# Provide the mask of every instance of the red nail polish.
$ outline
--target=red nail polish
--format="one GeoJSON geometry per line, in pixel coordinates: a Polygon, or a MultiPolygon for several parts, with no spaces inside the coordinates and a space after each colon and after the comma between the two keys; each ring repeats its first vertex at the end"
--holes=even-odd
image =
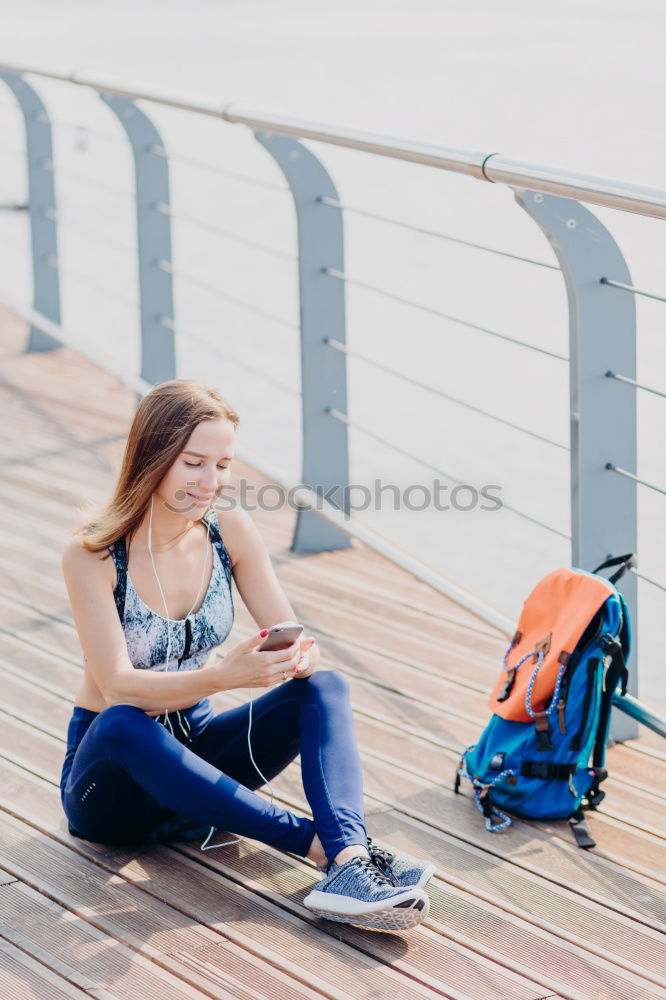
{"type": "Polygon", "coordinates": [[[265,629],[260,632],[260,636],[263,637],[267,636],[269,630],[267,629],[265,629]]]}

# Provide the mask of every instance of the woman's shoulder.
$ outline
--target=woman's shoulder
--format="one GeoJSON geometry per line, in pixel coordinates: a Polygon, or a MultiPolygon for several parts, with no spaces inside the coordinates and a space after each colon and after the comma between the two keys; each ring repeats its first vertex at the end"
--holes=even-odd
{"type": "Polygon", "coordinates": [[[218,527],[225,546],[231,559],[232,565],[236,563],[239,557],[249,530],[252,530],[253,522],[248,512],[241,508],[235,508],[226,510],[213,509],[212,517],[216,518],[215,522],[218,527]]]}
{"type": "Polygon", "coordinates": [[[61,559],[61,565],[64,572],[77,574],[84,573],[94,573],[103,577],[107,577],[112,586],[115,586],[116,575],[113,559],[109,558],[110,552],[107,548],[97,551],[87,548],[83,541],[83,535],[75,534],[69,539],[62,552],[61,559]]]}

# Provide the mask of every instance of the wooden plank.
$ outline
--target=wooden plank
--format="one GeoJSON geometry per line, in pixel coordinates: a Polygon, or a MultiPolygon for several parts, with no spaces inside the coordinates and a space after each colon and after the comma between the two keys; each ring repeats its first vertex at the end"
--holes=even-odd
{"type": "MultiPolygon", "coordinates": [[[[45,999],[56,993],[59,986],[67,997],[91,996],[99,1000],[170,997],[174,1000],[201,1000],[208,995],[167,972],[102,932],[84,919],[76,916],[52,900],[19,881],[12,886],[10,892],[0,894],[0,909],[3,921],[1,933],[6,944],[24,956],[27,969],[40,970],[47,985],[43,995],[45,999]],[[53,994],[47,988],[53,984],[53,994]]],[[[257,994],[222,990],[219,995],[226,998],[253,997],[257,994]]]]}
{"type": "MultiPolygon", "coordinates": [[[[80,1000],[94,996],[102,1000],[102,994],[85,991],[76,987],[69,981],[42,964],[36,959],[3,936],[4,928],[0,928],[0,1000],[80,1000]]],[[[106,997],[110,999],[112,995],[107,993],[106,997]]]]}
{"type": "MultiPolygon", "coordinates": [[[[433,911],[429,924],[438,933],[452,938],[460,945],[460,912],[465,913],[473,935],[465,934],[467,947],[474,946],[486,957],[502,960],[525,975],[531,974],[526,965],[531,953],[526,947],[526,935],[521,921],[512,921],[505,912],[496,913],[493,907],[473,901],[470,909],[469,899],[463,892],[453,899],[451,887],[442,882],[442,889],[432,891],[433,911]]],[[[309,886],[311,877],[304,873],[302,864],[264,846],[245,842],[239,847],[206,861],[206,866],[236,879],[239,885],[247,886],[297,913],[299,908],[296,901],[309,886]]],[[[532,945],[537,949],[537,965],[544,984],[553,987],[552,979],[565,975],[563,995],[588,998],[591,994],[581,989],[581,982],[594,989],[595,998],[640,996],[643,988],[642,980],[630,975],[631,989],[607,962],[600,962],[578,948],[567,948],[552,942],[549,935],[540,930],[532,945]],[[558,973],[543,974],[544,963],[551,969],[559,969],[558,973]],[[575,981],[577,989],[570,987],[575,981]]],[[[141,871],[154,883],[162,883],[163,873],[151,850],[140,854],[141,871]]],[[[199,875],[184,878],[187,885],[196,885],[196,900],[201,901],[199,875]]],[[[201,863],[196,848],[184,847],[184,851],[197,866],[201,863]]],[[[32,804],[42,795],[43,790],[34,788],[31,799],[32,804]]],[[[128,860],[121,870],[125,877],[132,868],[128,860]]],[[[126,854],[116,852],[117,861],[125,861],[126,854]]],[[[651,994],[653,986],[645,986],[647,996],[651,994]]]]}
{"type": "MultiPolygon", "coordinates": [[[[392,996],[404,989],[418,996],[488,997],[498,996],[536,998],[545,992],[520,977],[494,970],[490,962],[480,973],[474,956],[419,929],[409,936],[409,944],[400,936],[375,934],[317,920],[300,905],[298,916],[287,910],[212,871],[210,865],[192,867],[174,863],[172,849],[153,844],[146,851],[122,850],[101,854],[89,842],[71,838],[47,819],[31,819],[32,829],[5,813],[0,816],[0,831],[7,843],[1,863],[25,881],[40,878],[63,906],[85,916],[106,931],[138,949],[140,944],[132,928],[140,917],[143,936],[150,929],[151,947],[165,957],[184,947],[191,952],[195,941],[179,945],[175,939],[180,936],[175,917],[168,918],[177,912],[198,923],[188,934],[217,932],[255,949],[273,964],[285,966],[285,955],[295,955],[302,976],[323,992],[327,982],[326,996],[392,996]],[[69,889],[74,871],[85,890],[86,906],[74,900],[69,889]],[[95,872],[96,867],[113,873],[112,880],[102,880],[95,872]],[[134,914],[132,922],[124,918],[125,911],[134,914]],[[117,899],[111,910],[110,892],[117,899]],[[475,993],[468,986],[473,980],[475,993]]],[[[58,815],[57,792],[51,789],[49,806],[40,794],[32,809],[58,815]]]]}
{"type": "MultiPolygon", "coordinates": [[[[359,996],[367,996],[368,972],[375,972],[375,986],[390,980],[394,992],[402,978],[375,965],[365,956],[332,940],[326,955],[311,946],[307,929],[298,921],[290,921],[275,907],[257,905],[253,896],[212,875],[190,888],[196,899],[193,909],[183,905],[184,886],[180,869],[162,866],[157,887],[149,883],[144,860],[137,860],[132,852],[101,853],[56,831],[51,837],[4,812],[0,817],[3,863],[37,891],[57,900],[61,906],[171,974],[214,995],[237,992],[229,986],[238,974],[240,994],[257,996],[250,985],[262,969],[249,958],[263,958],[263,976],[269,978],[276,969],[284,974],[272,979],[273,996],[282,996],[287,971],[286,995],[295,997],[319,994],[347,999],[355,994],[349,990],[358,984],[359,996]],[[328,983],[320,975],[338,957],[339,975],[328,983]],[[180,955],[195,956],[205,953],[205,961],[184,966],[180,955]],[[171,904],[164,901],[163,885],[170,882],[176,886],[171,904]],[[200,910],[210,913],[210,925],[203,923],[200,910]],[[134,880],[124,873],[128,865],[135,867],[134,880]],[[298,955],[298,964],[287,959],[287,955],[298,955]],[[228,972],[227,987],[219,985],[228,972]],[[291,938],[291,949],[281,946],[291,938]],[[211,887],[206,896],[206,880],[211,887]]],[[[385,990],[377,995],[392,995],[385,990]]]]}
{"type": "MultiPolygon", "coordinates": [[[[604,946],[608,936],[613,934],[613,926],[616,925],[618,939],[626,946],[621,951],[625,957],[621,966],[631,972],[648,972],[659,978],[661,966],[657,950],[663,939],[661,935],[651,933],[633,925],[628,920],[606,919],[603,925],[595,923],[594,917],[588,912],[581,915],[576,928],[571,918],[571,910],[582,909],[575,899],[568,899],[564,905],[561,896],[556,894],[555,903],[556,917],[559,921],[559,928],[553,924],[548,929],[549,933],[561,936],[564,929],[567,942],[575,946],[577,954],[585,941],[585,927],[598,927],[603,933],[594,940],[593,953],[605,961],[617,961],[616,957],[610,954],[604,946]],[[640,956],[642,961],[642,966],[636,964],[640,956]],[[576,940],[579,934],[583,940],[576,940]]],[[[518,926],[512,926],[506,948],[505,961],[515,951],[521,955],[530,954],[529,942],[527,946],[521,928],[525,926],[524,915],[519,908],[514,907],[512,916],[518,920],[518,926]]],[[[466,884],[460,882],[461,894],[446,907],[455,914],[471,908],[466,884]]],[[[532,879],[532,885],[527,888],[532,890],[532,903],[537,898],[542,910],[547,908],[549,890],[546,886],[546,902],[544,902],[544,886],[538,886],[536,890],[532,879]]],[[[482,912],[480,921],[472,912],[469,919],[470,926],[477,927],[477,939],[478,928],[490,923],[488,913],[482,912]]],[[[488,940],[483,942],[486,955],[497,939],[497,927],[491,926],[488,931],[488,940]]],[[[233,873],[243,884],[247,884],[247,867],[244,861],[233,873]]],[[[549,967],[562,968],[562,957],[558,954],[549,956],[549,967]]],[[[504,899],[501,904],[502,916],[499,927],[504,927],[509,910],[504,899]]],[[[449,927],[456,924],[456,918],[452,922],[447,912],[447,920],[440,919],[440,925],[449,927]]],[[[266,872],[262,869],[261,884],[254,885],[255,891],[262,891],[262,886],[265,881],[266,872]]],[[[301,791],[298,804],[301,810],[307,807],[301,791]]],[[[535,925],[543,931],[546,920],[534,921],[535,925]]],[[[280,855],[280,871],[285,872],[287,864],[280,855]]],[[[578,970],[572,979],[578,983],[582,973],[578,970]]],[[[275,899],[275,892],[269,884],[268,889],[271,898],[275,899]]],[[[487,907],[492,900],[486,899],[480,906],[487,907]]],[[[469,948],[471,939],[468,932],[465,943],[469,948]]],[[[512,893],[515,900],[516,893],[514,876],[512,893]]],[[[286,894],[290,899],[293,895],[293,886],[286,894]]],[[[543,947],[543,934],[539,934],[540,947],[543,947]]],[[[197,849],[192,849],[192,856],[197,857],[197,849]]],[[[405,845],[408,850],[414,850],[413,845],[405,845]]],[[[479,903],[475,900],[472,905],[472,910],[479,903]]],[[[466,859],[469,866],[470,857],[468,852],[466,859]]],[[[449,885],[446,891],[450,894],[452,890],[449,885]]],[[[452,881],[447,873],[446,878],[447,882],[452,881]]],[[[602,907],[597,907],[598,912],[603,912],[602,907]]],[[[550,984],[560,988],[562,984],[550,984]]],[[[225,874],[230,873],[223,867],[225,874]]],[[[479,891],[477,897],[482,898],[479,891]]],[[[662,983],[666,987],[666,979],[662,983]]],[[[430,834],[431,840],[436,841],[430,834]]],[[[483,871],[482,865],[478,870],[483,871]]]]}

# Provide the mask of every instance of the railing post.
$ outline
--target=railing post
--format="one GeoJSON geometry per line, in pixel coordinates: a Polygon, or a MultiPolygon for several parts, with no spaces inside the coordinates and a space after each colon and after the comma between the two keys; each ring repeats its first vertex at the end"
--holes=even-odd
{"type": "MultiPolygon", "coordinates": [[[[17,98],[25,123],[28,178],[28,206],[31,236],[33,285],[33,308],[59,326],[61,317],[59,271],[53,163],[52,132],[46,108],[36,91],[18,74],[2,71],[0,75],[17,98]]],[[[46,351],[61,347],[61,343],[36,327],[31,326],[26,352],[46,351]]]]}
{"type": "MultiPolygon", "coordinates": [[[[302,418],[302,483],[325,495],[338,508],[349,512],[349,467],[347,426],[330,415],[329,407],[347,412],[346,356],[325,346],[329,337],[345,343],[345,283],[332,280],[323,272],[326,267],[344,270],[342,210],[322,204],[321,197],[339,199],[330,176],[318,158],[295,139],[259,130],[255,137],[274,157],[288,181],[296,208],[298,228],[300,307],[302,418]]],[[[299,510],[291,549],[297,552],[351,548],[350,537],[334,524],[326,521],[313,510],[299,510]]]]}
{"type": "MultiPolygon", "coordinates": [[[[635,379],[636,363],[636,310],[633,296],[600,283],[603,277],[632,284],[626,261],[611,234],[589,210],[574,200],[523,190],[514,190],[516,200],[540,226],[556,253],[565,281],[569,303],[572,565],[590,570],[610,556],[637,551],[637,506],[636,483],[605,468],[608,461],[636,474],[637,436],[635,391],[605,376],[608,369],[635,379]]],[[[637,694],[637,582],[634,573],[627,573],[618,584],[628,604],[634,629],[634,646],[631,657],[629,693],[637,694]]],[[[617,741],[638,736],[637,723],[615,709],[610,736],[617,741]]]]}
{"type": "Polygon", "coordinates": [[[158,204],[170,205],[168,162],[167,158],[152,151],[153,145],[163,149],[161,136],[151,120],[130,99],[100,92],[101,98],[117,116],[128,137],[134,157],[141,330],[141,377],[153,385],[176,378],[175,347],[175,335],[160,320],[174,321],[172,275],[158,266],[158,261],[163,260],[172,263],[170,215],[156,209],[158,204]]]}

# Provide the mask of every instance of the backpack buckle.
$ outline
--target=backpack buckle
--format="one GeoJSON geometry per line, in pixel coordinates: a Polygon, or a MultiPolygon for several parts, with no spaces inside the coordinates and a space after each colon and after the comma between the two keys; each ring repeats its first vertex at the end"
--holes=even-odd
{"type": "Polygon", "coordinates": [[[535,724],[537,751],[544,751],[554,749],[550,737],[549,717],[547,712],[535,713],[535,724]]]}
{"type": "Polygon", "coordinates": [[[596,766],[587,770],[594,775],[593,781],[585,796],[591,809],[596,809],[597,807],[605,797],[606,793],[599,788],[600,783],[607,778],[608,772],[606,768],[596,766]]]}
{"type": "Polygon", "coordinates": [[[609,633],[603,633],[599,639],[599,643],[604,652],[612,654],[619,649],[621,652],[621,645],[618,638],[609,633]]]}
{"type": "Polygon", "coordinates": [[[503,686],[496,700],[503,703],[509,696],[515,680],[516,670],[512,668],[507,671],[507,676],[503,686]]]}

